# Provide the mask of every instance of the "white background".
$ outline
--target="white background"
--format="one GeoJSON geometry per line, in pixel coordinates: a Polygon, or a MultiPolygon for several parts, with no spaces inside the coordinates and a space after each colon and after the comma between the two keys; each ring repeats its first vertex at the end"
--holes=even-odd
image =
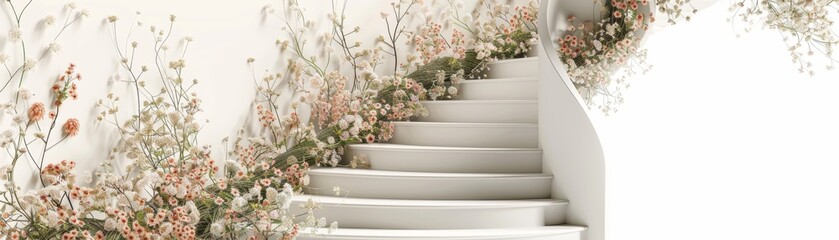
{"type": "Polygon", "coordinates": [[[819,66],[820,73],[811,78],[797,72],[779,35],[775,32],[760,30],[737,38],[726,18],[730,16],[728,1],[721,1],[696,15],[692,21],[658,31],[648,38],[649,60],[655,67],[648,75],[634,79],[620,112],[601,121],[601,136],[607,156],[607,240],[644,240],[774,239],[839,239],[839,192],[839,106],[839,72],[829,72],[819,66]]]}
{"type": "MultiPolygon", "coordinates": [[[[649,36],[646,44],[650,52],[648,61],[656,66],[650,73],[633,80],[632,88],[626,91],[627,102],[616,115],[597,120],[607,155],[607,238],[613,240],[770,239],[839,239],[839,197],[836,193],[839,180],[839,123],[839,93],[839,73],[822,71],[813,79],[797,73],[779,36],[775,32],[759,31],[736,38],[725,18],[730,15],[726,1],[699,13],[692,22],[662,29],[649,36]]],[[[123,31],[138,9],[146,26],[167,24],[169,13],[178,14],[177,34],[193,36],[196,40],[187,59],[188,79],[196,78],[203,82],[197,90],[204,100],[204,116],[211,121],[201,136],[202,144],[212,144],[219,156],[221,138],[233,135],[245,120],[253,95],[253,85],[245,59],[256,56],[257,78],[264,69],[274,69],[278,52],[272,43],[281,35],[279,21],[263,19],[261,11],[265,1],[167,1],[90,0],[78,4],[92,11],[92,16],[69,30],[62,41],[63,53],[37,66],[26,85],[42,99],[46,98],[45,90],[69,62],[75,62],[86,77],[80,85],[80,100],[69,103],[82,123],[82,135],[54,150],[48,158],[57,161],[64,159],[77,160],[83,169],[89,169],[105,156],[113,138],[113,128],[93,124],[91,106],[109,90],[121,93],[129,88],[123,83],[113,83],[112,76],[117,70],[115,53],[103,18],[118,14],[123,31]]],[[[351,1],[349,18],[364,29],[385,30],[373,5],[387,7],[387,1],[351,1]]],[[[48,14],[59,16],[58,11],[65,1],[35,1],[27,20],[30,27],[48,14]]],[[[11,54],[17,46],[4,42],[9,26],[0,23],[0,50],[11,54]]],[[[142,44],[152,44],[145,27],[135,34],[142,44]]],[[[320,11],[318,2],[308,2],[312,11],[320,11]]]]}

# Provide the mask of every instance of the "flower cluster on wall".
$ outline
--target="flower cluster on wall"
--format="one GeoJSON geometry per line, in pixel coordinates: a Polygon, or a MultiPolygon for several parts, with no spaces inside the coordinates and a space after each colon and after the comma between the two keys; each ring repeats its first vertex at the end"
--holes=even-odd
{"type": "MultiPolygon", "coordinates": [[[[2,146],[12,161],[0,161],[0,204],[0,233],[11,239],[178,239],[247,237],[251,239],[293,239],[307,229],[309,234],[321,234],[316,229],[334,229],[338,225],[314,214],[319,205],[313,200],[295,207],[291,201],[308,183],[308,169],[317,166],[369,167],[364,155],[343,159],[346,145],[386,141],[395,134],[391,121],[406,120],[428,114],[420,101],[453,99],[458,93],[458,84],[466,78],[480,78],[489,61],[525,56],[535,39],[536,2],[518,7],[482,1],[477,10],[464,15],[462,2],[450,1],[447,8],[439,8],[432,2],[404,0],[390,4],[392,11],[380,13],[389,34],[369,42],[353,38],[363,29],[345,24],[346,3],[332,2],[331,29],[324,33],[308,32],[311,23],[296,0],[290,0],[261,10],[268,18],[286,25],[275,44],[287,64],[262,77],[251,76],[256,86],[250,120],[237,135],[224,141],[231,149],[223,156],[214,155],[197,136],[210,123],[200,115],[205,107],[196,88],[200,81],[190,77],[188,50],[194,39],[173,34],[178,18],[173,14],[165,24],[147,26],[117,15],[104,18],[118,62],[117,87],[130,89],[127,95],[111,93],[91,107],[102,126],[95,131],[113,131],[118,138],[92,174],[77,173],[75,161],[45,158],[41,153],[79,134],[84,127],[73,115],[80,112],[62,112],[60,108],[79,96],[78,82],[83,78],[72,63],[57,77],[51,91],[53,103],[30,102],[25,74],[38,64],[39,58],[14,59],[4,54],[0,58],[5,65],[21,63],[3,89],[17,92],[9,104],[4,104],[4,116],[14,116],[13,129],[3,129],[2,146]],[[32,189],[16,182],[20,175],[34,174],[40,184],[32,189]],[[20,172],[19,163],[31,161],[38,167],[31,172],[20,172]],[[458,17],[427,17],[422,13],[434,10],[458,17]],[[337,66],[330,59],[344,59],[337,66]]],[[[70,14],[60,31],[69,30],[88,13],[69,3],[70,14]]],[[[7,39],[27,54],[22,27],[19,21],[7,39]]],[[[31,1],[6,1],[16,20],[22,19],[31,1]]],[[[58,52],[57,41],[44,54],[58,52]]],[[[52,25],[60,18],[50,17],[44,21],[52,25]]],[[[254,68],[254,58],[242,61],[254,68]]]]}

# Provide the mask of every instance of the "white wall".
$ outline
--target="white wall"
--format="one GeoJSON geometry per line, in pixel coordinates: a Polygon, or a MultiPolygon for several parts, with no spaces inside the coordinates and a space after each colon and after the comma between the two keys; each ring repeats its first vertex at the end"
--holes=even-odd
{"type": "MultiPolygon", "coordinates": [[[[125,82],[113,82],[113,74],[119,73],[124,80],[127,76],[118,65],[118,58],[113,45],[113,33],[105,18],[111,15],[119,16],[117,36],[120,44],[124,44],[128,29],[133,24],[137,11],[142,13],[137,19],[145,24],[134,31],[132,41],[139,42],[137,65],[154,65],[150,47],[154,42],[148,29],[152,24],[160,29],[168,26],[170,14],[177,15],[169,59],[173,61],[183,43],[182,38],[189,35],[196,40],[190,44],[186,59],[185,80],[197,79],[201,82],[195,90],[203,100],[204,112],[199,115],[210,121],[201,133],[199,143],[213,146],[216,158],[224,158],[222,138],[234,136],[248,117],[255,89],[247,59],[253,57],[257,60],[253,66],[259,80],[268,69],[271,73],[282,72],[286,58],[274,44],[278,38],[287,39],[281,20],[275,16],[265,17],[262,8],[271,3],[278,13],[282,11],[283,1],[252,1],[188,0],[175,1],[165,0],[88,0],[78,2],[78,7],[88,9],[92,15],[69,27],[58,41],[62,46],[62,52],[48,58],[27,74],[24,86],[37,95],[34,100],[47,102],[50,97],[48,89],[70,62],[75,63],[85,79],[79,83],[80,100],[70,102],[61,110],[65,113],[61,120],[71,117],[80,119],[83,133],[49,151],[46,162],[56,162],[65,159],[77,161],[80,171],[93,168],[106,156],[116,136],[113,126],[96,125],[94,103],[111,91],[122,97],[123,122],[135,108],[132,88],[125,82]]],[[[63,22],[66,1],[34,1],[23,17],[24,36],[30,54],[39,52],[47,46],[63,22]],[[43,29],[40,22],[49,15],[57,16],[56,26],[43,29]]],[[[389,1],[350,1],[347,7],[347,24],[351,31],[354,26],[361,26],[361,32],[352,39],[370,43],[378,36],[386,33],[385,23],[378,14],[383,11],[391,11],[389,1]]],[[[307,12],[307,18],[316,22],[312,34],[321,34],[332,28],[325,15],[332,11],[330,1],[300,1],[307,12]]],[[[8,65],[15,68],[21,61],[19,45],[5,41],[11,26],[5,19],[0,24],[0,51],[10,55],[13,60],[8,65]]],[[[25,163],[19,164],[17,177],[34,168],[25,163]]],[[[8,102],[16,88],[3,92],[0,102],[8,102]]],[[[153,70],[143,78],[150,83],[158,81],[153,70]]],[[[11,17],[11,10],[4,1],[0,8],[11,17]]],[[[0,84],[5,83],[9,76],[0,70],[0,84]]],[[[18,12],[27,1],[15,0],[18,12]]],[[[464,1],[467,8],[475,5],[475,0],[464,1]]],[[[3,116],[2,126],[6,126],[11,117],[3,116]]],[[[390,61],[381,70],[392,69],[390,61]]],[[[0,162],[7,162],[8,156],[0,156],[0,162]]],[[[320,49],[311,48],[312,54],[318,54],[320,49]]],[[[438,13],[430,10],[428,14],[438,13]]]]}
{"type": "Polygon", "coordinates": [[[721,1],[695,17],[691,22],[664,29],[649,36],[645,46],[650,49],[649,62],[655,65],[651,73],[633,80],[633,85],[626,93],[626,103],[619,113],[599,121],[607,162],[607,235],[609,240],[686,240],[801,239],[816,240],[839,239],[839,195],[835,189],[839,179],[839,93],[839,72],[823,70],[814,79],[798,74],[778,34],[762,30],[736,38],[725,18],[729,16],[728,1],[721,1]]]}

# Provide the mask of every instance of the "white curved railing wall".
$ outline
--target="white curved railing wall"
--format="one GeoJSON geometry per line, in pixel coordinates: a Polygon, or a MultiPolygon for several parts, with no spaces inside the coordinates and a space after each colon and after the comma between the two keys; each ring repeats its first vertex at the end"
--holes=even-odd
{"type": "MultiPolygon", "coordinates": [[[[588,226],[583,239],[588,240],[603,240],[605,227],[605,160],[600,140],[591,120],[585,103],[571,81],[566,69],[561,63],[555,48],[551,34],[556,28],[553,24],[563,24],[566,17],[560,14],[558,1],[542,0],[539,12],[538,30],[540,41],[538,45],[540,58],[539,63],[539,140],[543,153],[543,171],[554,175],[552,190],[553,198],[570,200],[570,207],[566,218],[568,224],[588,226]]],[[[590,1],[577,0],[575,1],[591,5],[590,1]]]]}

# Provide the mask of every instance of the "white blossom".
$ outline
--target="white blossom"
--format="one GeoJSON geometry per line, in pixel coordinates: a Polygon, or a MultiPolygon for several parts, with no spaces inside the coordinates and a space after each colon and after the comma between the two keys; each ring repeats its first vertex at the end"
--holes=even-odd
{"type": "Polygon", "coordinates": [[[48,47],[49,51],[53,53],[57,53],[61,51],[62,49],[61,45],[59,43],[53,42],[54,43],[50,43],[48,47]]]}
{"type": "Polygon", "coordinates": [[[165,236],[170,234],[172,232],[173,228],[173,227],[172,223],[168,222],[163,222],[160,227],[160,231],[161,235],[165,236]]]}
{"type": "Polygon", "coordinates": [[[275,201],[280,209],[287,210],[290,208],[292,202],[293,192],[293,188],[290,184],[286,183],[283,187],[283,191],[279,194],[278,194],[276,199],[275,200],[275,201]]]}
{"type": "Polygon", "coordinates": [[[35,59],[29,58],[27,59],[26,59],[23,66],[23,70],[26,71],[30,70],[36,66],[37,62],[35,59]]]}
{"type": "Polygon", "coordinates": [[[247,200],[240,196],[235,198],[231,201],[231,205],[233,209],[234,210],[239,211],[243,211],[247,205],[247,200]]]}
{"type": "Polygon", "coordinates": [[[47,26],[52,26],[55,22],[56,18],[52,15],[48,15],[44,20],[44,25],[47,26]]]}
{"type": "Polygon", "coordinates": [[[210,228],[210,232],[216,237],[222,237],[225,233],[225,226],[223,220],[219,220],[211,224],[210,228]]]}
{"type": "Polygon", "coordinates": [[[21,29],[17,27],[15,27],[9,31],[7,38],[7,40],[13,43],[21,42],[23,33],[21,29]]]}
{"type": "Polygon", "coordinates": [[[29,90],[25,88],[20,88],[22,89],[19,89],[17,94],[19,99],[25,101],[26,101],[30,100],[33,95],[29,90]]]}

